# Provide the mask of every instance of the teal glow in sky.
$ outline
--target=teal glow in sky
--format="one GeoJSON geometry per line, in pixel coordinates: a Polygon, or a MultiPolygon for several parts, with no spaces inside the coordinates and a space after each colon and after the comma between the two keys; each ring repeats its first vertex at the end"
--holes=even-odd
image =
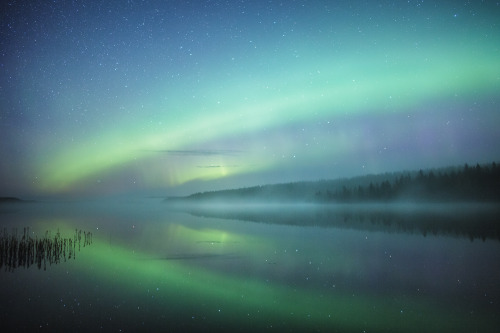
{"type": "Polygon", "coordinates": [[[470,163],[499,161],[500,87],[500,5],[494,1],[449,1],[445,2],[417,1],[340,2],[322,1],[232,1],[225,3],[206,1],[108,1],[75,1],[26,4],[12,3],[2,4],[0,39],[0,194],[27,197],[127,194],[154,195],[178,195],[198,191],[302,180],[355,176],[363,174],[470,163]]]}

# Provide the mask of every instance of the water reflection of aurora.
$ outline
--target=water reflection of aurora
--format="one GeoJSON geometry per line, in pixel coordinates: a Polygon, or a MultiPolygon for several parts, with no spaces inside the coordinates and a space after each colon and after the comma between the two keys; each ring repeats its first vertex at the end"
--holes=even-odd
{"type": "MultiPolygon", "coordinates": [[[[276,248],[287,248],[287,239],[280,240],[254,235],[248,235],[220,229],[197,229],[178,225],[166,224],[159,232],[158,225],[143,231],[142,238],[155,240],[139,251],[123,244],[96,241],[91,250],[82,259],[82,268],[92,266],[91,275],[98,275],[104,285],[109,285],[115,299],[133,299],[135,304],[128,304],[129,321],[144,309],[148,311],[147,317],[158,321],[153,325],[183,325],[208,327],[222,325],[226,328],[232,326],[258,328],[273,327],[330,329],[335,328],[341,331],[361,331],[367,328],[376,331],[420,331],[422,326],[433,331],[462,330],[468,323],[457,318],[454,306],[450,304],[446,310],[432,298],[407,296],[403,298],[390,293],[385,295],[365,293],[353,294],[352,290],[314,285],[310,287],[296,283],[287,284],[282,281],[266,279],[266,274],[275,270],[281,271],[273,276],[299,276],[300,260],[282,260],[273,264],[264,262],[276,248]],[[238,258],[224,261],[223,257],[215,258],[211,263],[203,257],[198,260],[164,260],[173,249],[182,249],[183,253],[199,254],[208,247],[212,249],[206,253],[223,255],[237,251],[238,258]],[[251,271],[256,267],[263,267],[260,273],[247,276],[223,267],[234,265],[241,266],[252,266],[251,271]]],[[[339,274],[360,270],[360,275],[364,275],[362,263],[353,261],[357,257],[344,253],[329,263],[330,270],[339,274]]],[[[306,260],[310,254],[307,249],[302,249],[300,255],[306,260]]]]}

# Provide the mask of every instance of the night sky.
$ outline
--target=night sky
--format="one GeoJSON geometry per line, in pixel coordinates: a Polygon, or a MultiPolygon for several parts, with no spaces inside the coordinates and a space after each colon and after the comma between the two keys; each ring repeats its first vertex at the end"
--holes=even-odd
{"type": "Polygon", "coordinates": [[[328,179],[394,171],[498,161],[500,157],[500,3],[493,1],[135,1],[1,1],[0,18],[0,196],[41,197],[73,197],[123,195],[182,195],[200,191],[303,180],[328,179]]]}

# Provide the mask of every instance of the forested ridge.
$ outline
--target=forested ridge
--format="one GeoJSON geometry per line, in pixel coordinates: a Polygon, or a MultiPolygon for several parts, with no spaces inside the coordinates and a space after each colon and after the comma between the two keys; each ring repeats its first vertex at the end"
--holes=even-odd
{"type": "Polygon", "coordinates": [[[320,203],[377,202],[406,201],[439,202],[464,201],[481,202],[493,202],[500,201],[500,166],[494,162],[489,164],[470,166],[466,163],[464,166],[380,174],[363,176],[346,179],[326,180],[267,185],[227,190],[196,193],[183,198],[172,198],[168,200],[195,201],[209,201],[213,200],[230,201],[249,201],[254,200],[267,202],[278,201],[294,201],[320,203]]]}

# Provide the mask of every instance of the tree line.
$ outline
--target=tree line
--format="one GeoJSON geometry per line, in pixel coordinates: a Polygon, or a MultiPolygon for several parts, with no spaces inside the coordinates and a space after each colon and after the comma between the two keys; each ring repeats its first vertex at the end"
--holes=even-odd
{"type": "Polygon", "coordinates": [[[341,202],[366,201],[383,201],[406,200],[431,201],[466,201],[491,202],[500,200],[500,167],[495,163],[484,165],[477,164],[472,167],[467,164],[460,168],[452,168],[401,173],[395,176],[392,181],[387,179],[380,182],[371,182],[367,185],[361,185],[349,187],[344,184],[341,188],[333,189],[318,190],[315,194],[316,201],[328,202],[333,201],[341,202]]]}
{"type": "Polygon", "coordinates": [[[296,182],[281,184],[266,185],[218,191],[213,191],[196,193],[186,197],[168,199],[168,201],[207,201],[218,200],[224,202],[239,201],[246,202],[254,200],[262,202],[285,201],[321,203],[376,202],[405,201],[422,201],[435,202],[460,201],[491,202],[500,201],[500,166],[495,162],[488,164],[470,166],[466,163],[464,166],[370,175],[344,179],[296,182]]]}

